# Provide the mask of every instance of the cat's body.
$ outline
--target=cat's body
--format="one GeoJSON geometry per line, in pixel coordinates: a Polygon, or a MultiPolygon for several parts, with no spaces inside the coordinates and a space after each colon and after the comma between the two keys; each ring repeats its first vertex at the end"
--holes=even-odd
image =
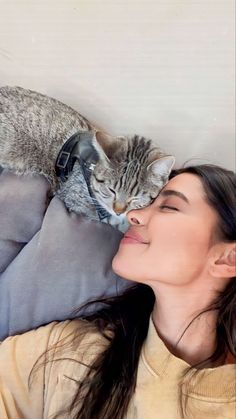
{"type": "Polygon", "coordinates": [[[58,181],[55,172],[55,161],[60,150],[65,141],[73,134],[79,130],[84,131],[95,129],[88,121],[77,112],[63,103],[42,94],[18,87],[6,87],[0,88],[0,164],[12,168],[19,173],[41,173],[48,178],[52,185],[57,185],[58,181]]]}
{"type": "Polygon", "coordinates": [[[96,151],[97,159],[90,180],[92,190],[96,199],[113,217],[113,224],[119,221],[128,210],[148,205],[167,181],[169,173],[174,163],[174,158],[170,156],[165,157],[158,147],[154,146],[150,140],[136,136],[132,138],[122,137],[111,137],[97,130],[87,119],[71,108],[60,102],[45,95],[18,87],[1,87],[0,92],[0,166],[10,169],[19,174],[42,174],[48,179],[54,192],[64,201],[68,209],[87,216],[92,219],[98,219],[98,215],[78,160],[75,163],[67,180],[63,182],[56,176],[55,165],[59,153],[63,145],[76,132],[93,132],[92,139],[85,146],[87,150],[96,151]]]}

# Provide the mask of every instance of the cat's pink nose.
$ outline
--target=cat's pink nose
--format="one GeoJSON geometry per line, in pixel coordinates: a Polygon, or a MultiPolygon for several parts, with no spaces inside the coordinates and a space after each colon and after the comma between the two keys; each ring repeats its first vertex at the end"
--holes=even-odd
{"type": "Polygon", "coordinates": [[[127,208],[127,205],[126,204],[122,204],[117,202],[114,202],[113,205],[113,209],[116,214],[119,215],[123,213],[124,213],[127,208]]]}

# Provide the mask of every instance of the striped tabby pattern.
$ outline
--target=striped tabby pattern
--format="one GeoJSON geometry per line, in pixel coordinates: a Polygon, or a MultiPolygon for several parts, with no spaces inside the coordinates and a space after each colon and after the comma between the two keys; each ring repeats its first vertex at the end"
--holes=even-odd
{"type": "Polygon", "coordinates": [[[48,179],[52,187],[52,193],[56,194],[62,199],[69,210],[85,215],[94,220],[99,219],[93,204],[93,199],[89,194],[79,163],[75,163],[74,167],[67,181],[62,183],[57,177],[55,171],[55,161],[62,146],[69,137],[78,131],[94,131],[94,137],[87,146],[97,151],[98,159],[91,176],[91,188],[97,201],[104,208],[112,215],[110,222],[114,225],[123,225],[127,211],[134,208],[140,208],[150,204],[167,181],[169,174],[174,163],[174,157],[165,155],[151,140],[136,135],[132,137],[112,137],[98,130],[84,117],[68,106],[54,99],[40,93],[18,87],[7,86],[0,88],[0,166],[12,170],[18,174],[41,174],[48,179]]]}

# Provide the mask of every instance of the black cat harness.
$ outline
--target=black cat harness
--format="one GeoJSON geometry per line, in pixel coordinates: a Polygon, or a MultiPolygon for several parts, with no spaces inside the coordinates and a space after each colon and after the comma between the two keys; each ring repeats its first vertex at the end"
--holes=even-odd
{"type": "Polygon", "coordinates": [[[98,153],[92,145],[92,139],[94,136],[94,131],[78,131],[69,138],[63,145],[58,155],[55,166],[56,175],[64,183],[68,178],[73,169],[76,160],[78,160],[86,183],[89,194],[93,200],[97,213],[99,217],[100,221],[108,221],[111,216],[105,209],[101,208],[101,205],[97,201],[91,189],[90,184],[90,180],[91,174],[98,159],[98,153]]]}

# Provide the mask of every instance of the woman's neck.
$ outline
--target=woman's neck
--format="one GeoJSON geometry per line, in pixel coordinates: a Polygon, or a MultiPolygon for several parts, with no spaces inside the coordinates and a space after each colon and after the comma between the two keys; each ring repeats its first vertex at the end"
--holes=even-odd
{"type": "Polygon", "coordinates": [[[177,290],[169,287],[164,286],[154,290],[157,298],[153,312],[153,322],[160,337],[169,349],[171,353],[187,362],[190,365],[197,364],[212,355],[216,346],[216,328],[217,312],[213,310],[200,314],[205,309],[213,302],[214,295],[208,296],[196,291],[193,287],[192,290],[183,287],[177,290]]]}

